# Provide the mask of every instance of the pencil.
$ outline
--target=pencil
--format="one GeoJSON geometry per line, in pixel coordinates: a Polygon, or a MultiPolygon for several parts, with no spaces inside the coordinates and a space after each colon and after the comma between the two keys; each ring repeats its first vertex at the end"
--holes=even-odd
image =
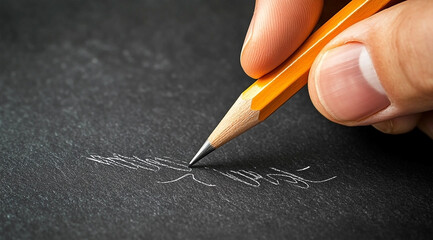
{"type": "Polygon", "coordinates": [[[273,71],[260,78],[242,93],[220,122],[194,157],[189,164],[190,167],[208,154],[221,146],[264,120],[268,117],[307,83],[308,73],[315,58],[328,42],[348,27],[370,16],[384,8],[391,0],[353,0],[342,9],[324,24],[304,42],[302,46],[290,57],[273,71]]]}

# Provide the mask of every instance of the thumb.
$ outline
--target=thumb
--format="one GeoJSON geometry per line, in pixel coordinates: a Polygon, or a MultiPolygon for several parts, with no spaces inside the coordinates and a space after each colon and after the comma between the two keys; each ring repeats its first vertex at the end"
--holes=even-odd
{"type": "Polygon", "coordinates": [[[410,0],[396,5],[352,26],[332,40],[322,51],[311,68],[309,79],[309,90],[312,101],[316,108],[326,117],[335,122],[350,126],[357,125],[367,125],[386,121],[392,119],[396,119],[412,121],[411,125],[416,125],[419,114],[433,109],[433,24],[433,1],[417,0],[410,0]]]}
{"type": "Polygon", "coordinates": [[[246,74],[253,78],[259,78],[272,70],[279,65],[292,54],[307,37],[313,29],[320,15],[323,3],[323,0],[256,0],[255,10],[245,39],[240,58],[241,64],[246,74]]]}

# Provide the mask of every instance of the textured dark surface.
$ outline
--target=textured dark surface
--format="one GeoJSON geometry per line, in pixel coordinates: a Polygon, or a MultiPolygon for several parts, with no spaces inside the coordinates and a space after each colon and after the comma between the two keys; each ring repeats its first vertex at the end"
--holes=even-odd
{"type": "Polygon", "coordinates": [[[0,8],[0,239],[113,239],[136,238],[189,239],[201,238],[248,239],[355,239],[388,238],[393,239],[430,238],[433,231],[433,192],[432,141],[417,131],[399,136],[386,136],[369,127],[348,128],[334,124],[325,119],[313,108],[305,88],[265,122],[213,153],[198,164],[209,168],[197,168],[190,172],[196,179],[216,186],[207,186],[194,180],[191,175],[172,183],[160,183],[183,176],[182,171],[164,167],[157,171],[130,168],[117,164],[106,165],[90,160],[92,154],[108,158],[114,154],[145,159],[163,158],[178,163],[187,163],[240,93],[251,83],[239,67],[239,53],[253,8],[253,2],[241,0],[171,1],[49,1],[45,0],[31,1],[1,0],[0,8]],[[232,179],[248,170],[270,179],[274,167],[312,180],[334,179],[321,183],[310,183],[308,189],[301,182],[293,183],[293,178],[281,177],[278,185],[262,179],[254,181],[243,178],[248,184],[232,179]],[[305,171],[295,171],[309,166],[305,171]]]}

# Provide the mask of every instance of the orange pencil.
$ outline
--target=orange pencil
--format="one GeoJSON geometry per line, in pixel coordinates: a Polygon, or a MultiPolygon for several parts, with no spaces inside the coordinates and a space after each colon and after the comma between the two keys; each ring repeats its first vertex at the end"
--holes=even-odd
{"type": "Polygon", "coordinates": [[[353,0],[342,9],[307,39],[304,43],[295,53],[279,66],[271,72],[259,79],[243,92],[208,138],[189,164],[190,167],[199,160],[211,152],[264,120],[268,117],[307,83],[308,73],[315,58],[328,42],[348,27],[374,14],[386,6],[392,0],[353,0]]]}

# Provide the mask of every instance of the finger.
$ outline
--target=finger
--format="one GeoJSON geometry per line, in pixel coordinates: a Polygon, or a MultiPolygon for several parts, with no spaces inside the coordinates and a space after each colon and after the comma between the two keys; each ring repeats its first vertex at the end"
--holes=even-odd
{"type": "Polygon", "coordinates": [[[279,65],[294,52],[310,33],[314,27],[319,17],[323,4],[323,0],[256,0],[255,10],[245,39],[240,58],[241,64],[246,74],[253,78],[258,78],[269,72],[279,65]]]}
{"type": "Polygon", "coordinates": [[[425,133],[431,138],[433,139],[433,111],[430,111],[423,114],[419,122],[418,123],[418,128],[425,133]]]}
{"type": "Polygon", "coordinates": [[[433,1],[413,0],[398,4],[352,26],[332,40],[324,49],[318,57],[312,67],[309,78],[309,90],[312,101],[318,110],[325,116],[335,122],[347,125],[366,125],[380,122],[433,109],[433,24],[433,1]]]}
{"type": "Polygon", "coordinates": [[[373,125],[375,128],[384,133],[391,134],[399,134],[406,133],[412,130],[416,127],[419,120],[421,116],[420,112],[419,114],[414,114],[406,116],[399,117],[374,124],[373,125]]]}

